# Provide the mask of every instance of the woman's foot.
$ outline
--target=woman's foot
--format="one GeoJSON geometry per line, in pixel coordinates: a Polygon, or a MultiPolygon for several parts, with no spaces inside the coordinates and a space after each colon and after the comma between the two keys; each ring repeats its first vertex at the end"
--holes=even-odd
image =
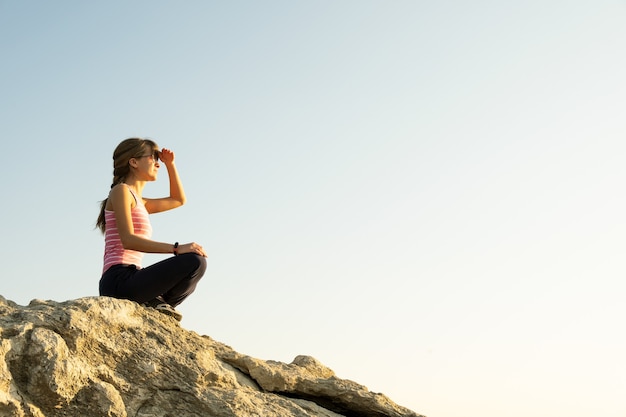
{"type": "Polygon", "coordinates": [[[172,317],[178,321],[182,321],[182,314],[173,307],[164,301],[162,297],[159,296],[142,304],[145,307],[153,308],[162,313],[172,317]]]}

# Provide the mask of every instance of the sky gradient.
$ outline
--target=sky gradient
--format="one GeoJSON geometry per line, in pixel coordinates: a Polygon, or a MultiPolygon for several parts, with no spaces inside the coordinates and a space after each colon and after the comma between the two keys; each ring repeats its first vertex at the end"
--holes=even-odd
{"type": "MultiPolygon", "coordinates": [[[[23,2],[0,0],[0,104],[4,191],[1,215],[1,295],[22,305],[36,298],[60,301],[97,294],[104,239],[94,228],[100,200],[106,197],[112,179],[112,149],[126,137],[144,136],[174,151],[189,203],[182,208],[152,216],[155,241],[200,242],[209,254],[208,270],[197,290],[181,307],[184,328],[205,334],[253,357],[289,362],[298,354],[312,355],[338,373],[429,417],[625,416],[626,360],[624,256],[626,233],[624,183],[626,84],[626,3],[622,1],[427,2],[421,1],[189,1],[23,2]]],[[[167,174],[163,168],[158,181],[145,186],[144,197],[158,197],[167,193],[167,174]]],[[[159,255],[146,255],[144,266],[163,258],[159,255]]]]}

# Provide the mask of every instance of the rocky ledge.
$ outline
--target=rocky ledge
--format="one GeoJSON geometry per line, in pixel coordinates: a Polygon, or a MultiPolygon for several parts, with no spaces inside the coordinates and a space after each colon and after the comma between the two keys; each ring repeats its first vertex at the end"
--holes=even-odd
{"type": "Polygon", "coordinates": [[[143,308],[134,302],[103,297],[93,297],[61,302],[34,300],[27,306],[21,306],[0,296],[0,416],[31,417],[83,416],[132,417],[310,416],[419,417],[415,412],[396,404],[382,394],[370,392],[367,388],[352,381],[337,378],[333,371],[309,356],[297,356],[291,364],[256,359],[236,352],[230,347],[205,336],[181,328],[175,320],[152,309],[143,308]]]}

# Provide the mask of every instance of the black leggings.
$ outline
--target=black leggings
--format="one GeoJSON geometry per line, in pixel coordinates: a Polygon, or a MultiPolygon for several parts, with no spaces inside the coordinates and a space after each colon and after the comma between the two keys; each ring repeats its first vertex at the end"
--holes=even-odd
{"type": "Polygon", "coordinates": [[[168,258],[145,268],[139,269],[134,265],[115,265],[106,270],[99,281],[99,295],[132,300],[142,304],[160,295],[169,304],[174,307],[178,305],[194,291],[198,282],[202,277],[206,269],[206,258],[193,253],[187,253],[168,258]]]}

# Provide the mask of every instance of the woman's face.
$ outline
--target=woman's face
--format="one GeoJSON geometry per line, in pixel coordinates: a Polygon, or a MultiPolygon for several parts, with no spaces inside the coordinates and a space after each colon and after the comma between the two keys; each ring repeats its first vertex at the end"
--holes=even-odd
{"type": "Polygon", "coordinates": [[[149,151],[140,157],[134,158],[136,162],[136,166],[135,173],[140,180],[149,181],[155,181],[157,178],[159,165],[159,151],[156,149],[150,153],[149,151]]]}

